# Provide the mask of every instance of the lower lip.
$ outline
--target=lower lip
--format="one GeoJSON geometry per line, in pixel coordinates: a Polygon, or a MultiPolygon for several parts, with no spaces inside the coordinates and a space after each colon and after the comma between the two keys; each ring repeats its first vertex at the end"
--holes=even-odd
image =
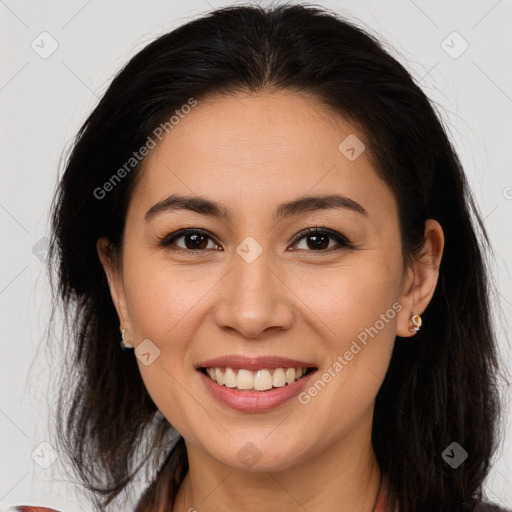
{"type": "Polygon", "coordinates": [[[315,374],[317,370],[315,370],[300,379],[295,381],[291,384],[285,384],[284,386],[265,391],[240,391],[218,384],[207,376],[202,371],[198,370],[201,377],[207,388],[216,399],[234,409],[245,412],[263,412],[272,409],[281,405],[300,393],[307,383],[310,377],[315,374]]]}

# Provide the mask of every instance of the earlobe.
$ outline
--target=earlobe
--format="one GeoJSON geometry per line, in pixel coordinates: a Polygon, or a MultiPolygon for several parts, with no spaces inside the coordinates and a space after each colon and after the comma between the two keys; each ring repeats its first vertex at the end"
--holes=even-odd
{"type": "Polygon", "coordinates": [[[439,276],[439,271],[444,245],[444,238],[443,231],[439,223],[433,219],[427,219],[425,226],[425,243],[420,256],[414,259],[407,271],[407,275],[403,282],[402,294],[399,300],[403,307],[398,317],[397,328],[397,335],[401,337],[410,337],[415,335],[421,326],[421,316],[427,307],[435,291],[439,276]]]}

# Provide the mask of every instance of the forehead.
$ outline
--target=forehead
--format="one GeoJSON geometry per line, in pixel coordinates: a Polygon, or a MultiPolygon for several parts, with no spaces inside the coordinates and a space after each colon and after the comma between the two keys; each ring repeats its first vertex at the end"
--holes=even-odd
{"type": "Polygon", "coordinates": [[[366,137],[347,121],[336,115],[312,96],[289,91],[275,93],[221,95],[198,101],[197,105],[166,133],[144,160],[139,181],[134,194],[144,212],[155,203],[174,193],[206,196],[228,205],[242,214],[257,209],[273,210],[276,204],[305,195],[340,193],[362,203],[369,210],[385,209],[392,212],[395,208],[393,194],[371,166],[367,148],[354,159],[347,157],[346,146],[354,146],[359,154],[366,137]]]}

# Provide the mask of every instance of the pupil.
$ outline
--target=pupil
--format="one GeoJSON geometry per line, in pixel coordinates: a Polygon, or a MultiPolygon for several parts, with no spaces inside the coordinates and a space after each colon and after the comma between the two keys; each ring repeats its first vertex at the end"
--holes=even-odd
{"type": "Polygon", "coordinates": [[[318,240],[315,242],[313,242],[313,248],[324,248],[328,247],[328,236],[323,234],[319,234],[321,235],[312,235],[308,236],[309,240],[318,240]],[[322,239],[321,241],[318,239],[322,239]]]}
{"type": "Polygon", "coordinates": [[[206,238],[202,235],[198,234],[190,234],[185,236],[186,245],[188,249],[201,249],[205,248],[205,244],[204,243],[206,238]],[[192,246],[191,248],[187,242],[189,241],[192,240],[192,246]],[[199,240],[199,244],[197,243],[199,240]]]}

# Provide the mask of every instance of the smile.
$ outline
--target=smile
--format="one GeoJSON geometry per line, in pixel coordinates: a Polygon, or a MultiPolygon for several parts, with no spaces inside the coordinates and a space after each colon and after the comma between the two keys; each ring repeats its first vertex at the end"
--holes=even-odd
{"type": "Polygon", "coordinates": [[[230,367],[210,367],[208,368],[201,368],[202,372],[219,385],[239,391],[249,390],[256,391],[265,391],[291,384],[315,370],[315,368],[283,368],[261,369],[254,371],[246,369],[234,369],[230,367]]]}

